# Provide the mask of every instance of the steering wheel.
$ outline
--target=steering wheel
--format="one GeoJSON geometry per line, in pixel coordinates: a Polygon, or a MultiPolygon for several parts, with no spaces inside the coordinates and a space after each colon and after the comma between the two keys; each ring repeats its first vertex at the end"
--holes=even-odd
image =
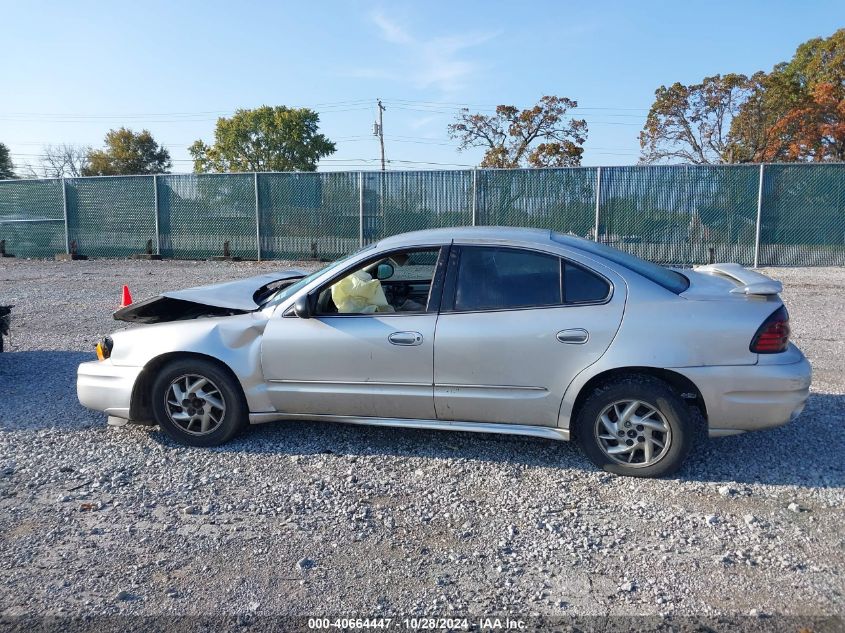
{"type": "Polygon", "coordinates": [[[397,309],[410,297],[410,287],[408,283],[404,282],[397,282],[395,283],[388,283],[383,285],[383,288],[390,304],[397,309]]]}

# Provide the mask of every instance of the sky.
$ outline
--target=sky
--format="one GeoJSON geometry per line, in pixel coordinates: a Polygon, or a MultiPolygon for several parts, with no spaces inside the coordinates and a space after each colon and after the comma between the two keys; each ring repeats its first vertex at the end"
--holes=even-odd
{"type": "Polygon", "coordinates": [[[373,134],[377,98],[385,103],[384,130],[388,169],[461,169],[478,165],[482,150],[458,151],[446,130],[462,107],[489,114],[498,103],[529,107],[544,95],[566,96],[579,103],[572,116],[586,119],[589,130],[582,165],[634,165],[639,157],[638,137],[657,87],[677,82],[693,83],[715,73],[768,71],[777,62],[789,59],[799,43],[845,26],[845,4],[842,0],[694,1],[433,1],[219,2],[215,1],[75,2],[25,2],[0,0],[0,51],[0,141],[10,148],[16,167],[37,161],[44,145],[63,143],[100,146],[109,128],[147,129],[171,152],[174,173],[192,171],[187,147],[196,139],[212,142],[215,120],[238,109],[266,105],[307,106],[319,112],[321,131],[338,144],[336,153],[320,162],[319,170],[379,169],[379,145],[373,134]]]}

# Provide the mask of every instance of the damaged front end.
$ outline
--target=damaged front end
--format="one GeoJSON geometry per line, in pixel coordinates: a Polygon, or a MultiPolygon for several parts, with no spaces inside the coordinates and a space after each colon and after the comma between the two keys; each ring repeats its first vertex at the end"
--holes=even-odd
{"type": "Polygon", "coordinates": [[[116,311],[113,316],[115,320],[127,322],[150,324],[194,319],[204,317],[230,316],[252,312],[261,308],[275,293],[302,278],[307,274],[297,269],[260,275],[245,279],[162,293],[158,296],[133,303],[116,311]]]}

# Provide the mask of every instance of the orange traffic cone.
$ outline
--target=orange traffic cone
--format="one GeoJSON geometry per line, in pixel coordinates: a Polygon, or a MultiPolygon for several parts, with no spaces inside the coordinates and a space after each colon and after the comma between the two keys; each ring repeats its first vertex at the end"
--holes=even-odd
{"type": "Polygon", "coordinates": [[[123,308],[129,306],[132,302],[131,294],[127,285],[124,285],[122,289],[122,299],[120,307],[123,308]]]}

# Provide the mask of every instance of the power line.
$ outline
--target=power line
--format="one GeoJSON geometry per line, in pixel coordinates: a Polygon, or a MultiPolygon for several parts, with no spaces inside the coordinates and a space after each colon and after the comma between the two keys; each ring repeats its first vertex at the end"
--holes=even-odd
{"type": "MultiPolygon", "coordinates": [[[[0,112],[0,119],[17,120],[42,119],[112,119],[159,118],[192,119],[217,115],[232,115],[237,109],[218,110],[161,112],[140,113],[136,112],[119,113],[27,112],[0,112]]],[[[465,108],[494,108],[501,104],[488,104],[398,99],[389,99],[382,102],[393,103],[397,108],[439,113],[447,113],[459,111],[465,108]]],[[[339,112],[369,110],[369,99],[350,100],[294,105],[289,107],[321,108],[323,112],[339,112]]],[[[648,112],[648,108],[635,108],[615,106],[578,106],[572,111],[601,111],[606,113],[615,112],[648,112]]],[[[638,116],[635,114],[608,114],[608,116],[638,116]]]]}
{"type": "MultiPolygon", "coordinates": [[[[488,103],[484,104],[437,101],[411,100],[400,99],[388,99],[387,102],[415,105],[448,106],[454,106],[460,109],[467,107],[494,108],[502,104],[494,104],[488,103]]],[[[633,108],[614,106],[587,106],[579,105],[576,109],[583,110],[605,110],[632,111],[649,112],[648,108],[633,108]]]]}
{"type": "MultiPolygon", "coordinates": [[[[590,125],[611,125],[624,126],[641,127],[640,123],[632,123],[613,121],[603,121],[579,116],[578,111],[574,111],[569,114],[574,118],[582,118],[590,125]]],[[[434,114],[453,115],[457,113],[457,110],[445,110],[423,109],[394,105],[393,107],[399,110],[434,114]]],[[[633,115],[617,115],[620,116],[635,116],[633,115]]]]}
{"type": "MultiPolygon", "coordinates": [[[[186,113],[182,115],[174,114],[126,114],[104,115],[46,114],[42,115],[23,113],[0,113],[0,120],[12,122],[65,123],[120,121],[139,123],[155,123],[216,122],[221,116],[231,116],[235,114],[235,110],[218,112],[219,116],[208,118],[208,113],[186,113]]],[[[367,106],[341,108],[321,109],[318,114],[328,114],[366,111],[371,109],[367,106]]]]}
{"type": "MultiPolygon", "coordinates": [[[[116,113],[112,114],[100,113],[90,114],[68,113],[44,113],[22,112],[0,112],[0,117],[7,116],[28,116],[49,117],[53,116],[66,117],[104,118],[148,116],[192,116],[222,114],[231,114],[240,109],[248,109],[246,108],[238,108],[236,109],[199,111],[189,112],[170,112],[148,113],[116,113]]],[[[329,108],[341,106],[362,106],[371,102],[369,99],[360,99],[356,100],[351,100],[287,106],[292,108],[305,107],[325,107],[329,108]]]]}

